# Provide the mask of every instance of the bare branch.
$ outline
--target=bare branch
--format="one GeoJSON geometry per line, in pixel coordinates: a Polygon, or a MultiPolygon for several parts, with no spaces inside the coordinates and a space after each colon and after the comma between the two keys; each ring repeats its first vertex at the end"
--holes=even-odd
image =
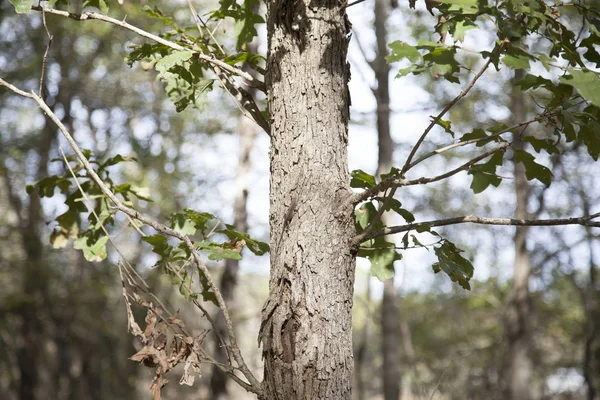
{"type": "Polygon", "coordinates": [[[260,383],[248,368],[241,354],[228,310],[218,286],[214,282],[210,273],[193,244],[190,238],[186,235],[182,234],[123,204],[97,174],[74,140],[73,138],[59,118],[55,115],[42,98],[33,92],[29,93],[19,89],[0,78],[0,85],[6,87],[15,93],[28,98],[35,100],[41,108],[58,127],[89,175],[102,191],[118,210],[135,219],[151,227],[157,231],[183,241],[190,251],[196,263],[206,277],[208,284],[215,294],[219,307],[223,314],[230,340],[233,357],[242,373],[249,382],[249,390],[257,394],[262,394],[262,388],[260,383]]]}
{"type": "MultiPolygon", "coordinates": [[[[400,175],[404,176],[406,172],[410,169],[411,162],[416,152],[432,129],[450,109],[464,97],[474,86],[477,81],[489,67],[493,57],[489,57],[488,59],[479,71],[473,78],[461,93],[457,96],[435,117],[434,117],[412,149],[404,165],[401,170],[400,175]]],[[[497,50],[499,54],[509,41],[505,39],[500,45],[497,50]]]]}
{"type": "Polygon", "coordinates": [[[365,1],[366,0],[356,0],[352,2],[351,2],[346,5],[346,8],[359,4],[365,1]]]}
{"type": "MultiPolygon", "coordinates": [[[[545,113],[535,118],[522,122],[506,128],[490,136],[455,143],[439,148],[428,153],[414,161],[409,165],[409,169],[418,164],[434,156],[456,148],[471,144],[484,142],[496,139],[504,134],[514,130],[548,118],[552,113],[545,113]]],[[[349,203],[356,204],[373,197],[394,185],[407,186],[419,184],[430,183],[430,181],[425,182],[421,180],[427,180],[432,178],[421,178],[409,181],[395,178],[390,178],[362,192],[353,194],[348,201],[349,203]]]]}
{"type": "Polygon", "coordinates": [[[504,134],[519,128],[527,126],[531,124],[542,120],[548,117],[548,114],[544,114],[537,117],[520,123],[504,129],[496,133],[496,134],[481,138],[473,139],[465,141],[458,142],[432,151],[424,155],[413,162],[409,165],[408,169],[410,169],[422,162],[435,155],[440,154],[458,147],[460,147],[471,144],[485,142],[496,139],[497,138],[504,134]]]}
{"type": "MultiPolygon", "coordinates": [[[[372,233],[366,237],[361,239],[363,241],[369,240],[377,237],[414,230],[439,226],[456,225],[456,224],[469,223],[488,225],[521,226],[546,226],[569,225],[579,225],[600,228],[600,221],[593,221],[593,219],[600,217],[600,212],[590,216],[555,219],[539,219],[531,220],[521,219],[499,218],[480,217],[471,215],[409,224],[399,226],[387,227],[372,233]]],[[[354,240],[353,244],[360,244],[354,240]]]]}
{"type": "Polygon", "coordinates": [[[221,53],[225,54],[225,52],[218,42],[214,36],[213,32],[210,31],[195,9],[191,1],[192,0],[187,0],[188,7],[189,7],[191,12],[197,28],[200,35],[202,35],[202,29],[201,24],[206,28],[210,36],[213,40],[213,41],[217,46],[221,53]]]}
{"type": "Polygon", "coordinates": [[[42,60],[42,64],[40,77],[39,90],[39,96],[43,98],[43,83],[45,75],[45,70],[47,59],[52,42],[53,38],[53,35],[51,35],[47,26],[46,19],[45,11],[42,9],[42,20],[46,33],[48,37],[48,43],[42,60]]]}
{"type": "Polygon", "coordinates": [[[445,179],[456,174],[461,171],[466,170],[473,165],[499,151],[505,151],[508,146],[508,143],[503,143],[503,144],[492,149],[476,157],[456,168],[443,174],[434,177],[428,178],[423,177],[415,180],[403,181],[405,180],[398,180],[393,183],[399,186],[409,186],[422,184],[426,184],[434,182],[445,179]]]}
{"type": "Polygon", "coordinates": [[[369,239],[364,239],[369,237],[379,219],[380,220],[383,213],[388,207],[395,192],[398,187],[426,184],[445,179],[467,169],[471,166],[495,153],[499,151],[504,151],[508,146],[508,142],[501,145],[478,156],[456,168],[443,174],[433,177],[428,178],[424,177],[414,180],[395,179],[389,180],[391,192],[386,198],[378,213],[364,231],[354,237],[352,241],[355,243],[361,243],[369,239]]]}

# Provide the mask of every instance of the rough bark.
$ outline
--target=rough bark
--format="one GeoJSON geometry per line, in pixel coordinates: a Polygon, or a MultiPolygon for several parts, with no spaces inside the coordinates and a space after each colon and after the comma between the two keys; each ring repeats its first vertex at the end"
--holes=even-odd
{"type": "MultiPolygon", "coordinates": [[[[233,224],[237,231],[244,232],[248,231],[247,218],[247,201],[249,185],[249,174],[251,165],[250,157],[256,135],[256,125],[246,117],[242,116],[239,122],[239,144],[238,163],[235,181],[234,216],[233,224]]],[[[220,283],[220,289],[223,297],[231,312],[235,288],[238,282],[239,270],[239,260],[227,259],[224,268],[220,283]]],[[[227,396],[227,375],[217,367],[213,365],[210,383],[211,399],[218,400],[227,396]]],[[[227,338],[227,329],[223,316],[219,313],[215,319],[215,328],[219,337],[227,338]]],[[[227,358],[225,351],[217,337],[215,344],[215,359],[220,362],[225,362],[227,358]]]]}
{"type": "MultiPolygon", "coordinates": [[[[511,400],[527,400],[531,398],[530,384],[532,371],[530,326],[531,312],[529,289],[529,280],[531,273],[531,262],[529,253],[527,249],[527,227],[516,227],[514,239],[515,252],[513,281],[505,325],[506,334],[509,346],[509,364],[510,368],[509,385],[511,400]]],[[[525,175],[525,169],[523,165],[515,162],[514,167],[516,202],[515,219],[528,219],[527,205],[530,194],[530,187],[525,175]]],[[[511,108],[514,121],[524,121],[526,114],[522,93],[515,90],[511,97],[511,108]]],[[[513,148],[521,149],[525,146],[520,137],[520,132],[516,132],[513,137],[513,148]]],[[[514,79],[515,83],[524,76],[524,70],[516,70],[514,79]]]]}
{"type": "MultiPolygon", "coordinates": [[[[376,0],[374,25],[377,45],[377,56],[373,62],[374,71],[377,82],[375,93],[377,108],[378,156],[378,163],[377,176],[389,172],[393,165],[393,159],[394,143],[391,137],[390,126],[389,66],[385,59],[387,52],[387,34],[386,23],[390,8],[390,0],[376,0]]],[[[399,310],[397,306],[397,296],[393,278],[384,282],[384,286],[381,311],[383,371],[382,371],[384,400],[397,400],[400,395],[400,382],[401,384],[399,351],[400,345],[400,333],[399,310]]],[[[390,214],[384,214],[382,220],[386,226],[393,226],[393,220],[390,214]]]]}
{"type": "Polygon", "coordinates": [[[347,126],[349,117],[348,68],[346,59],[350,26],[345,11],[345,2],[333,0],[274,0],[269,2],[268,29],[268,101],[271,123],[270,188],[271,268],[268,299],[264,307],[259,340],[263,345],[265,399],[350,399],[353,368],[351,315],[355,261],[349,240],[355,230],[351,207],[340,208],[349,194],[347,158],[347,126]]]}

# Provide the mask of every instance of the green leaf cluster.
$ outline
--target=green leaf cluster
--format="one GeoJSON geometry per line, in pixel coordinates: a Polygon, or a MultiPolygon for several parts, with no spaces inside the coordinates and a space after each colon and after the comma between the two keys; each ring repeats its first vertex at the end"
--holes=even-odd
{"type": "Polygon", "coordinates": [[[244,1],[240,3],[234,0],[219,0],[220,8],[208,14],[212,18],[219,19],[223,19],[228,17],[233,19],[235,23],[236,49],[244,49],[248,43],[252,42],[254,38],[258,35],[255,25],[260,24],[265,22],[263,18],[257,13],[260,3],[258,0],[252,0],[244,1]]]}
{"type": "MultiPolygon", "coordinates": [[[[114,224],[114,216],[115,210],[110,207],[110,202],[102,192],[100,188],[87,172],[83,166],[73,155],[67,158],[79,184],[75,183],[70,171],[66,167],[64,175],[55,175],[47,177],[26,187],[27,193],[31,195],[35,193],[41,197],[53,197],[57,190],[65,196],[65,203],[67,210],[55,218],[57,225],[50,236],[50,242],[54,248],[62,248],[66,246],[70,239],[74,239],[74,248],[82,250],[86,260],[95,262],[102,261],[106,256],[106,244],[108,240],[104,228],[114,224]],[[93,203],[93,212],[86,207],[85,197],[93,203]],[[81,218],[87,212],[87,222],[81,218]],[[85,193],[84,197],[81,191],[85,193]]],[[[96,166],[96,172],[105,184],[117,194],[121,196],[125,204],[130,204],[132,196],[148,201],[152,201],[139,193],[139,189],[129,184],[115,185],[108,168],[117,164],[136,160],[132,157],[117,155],[103,162],[99,162],[92,157],[91,151],[85,149],[83,153],[90,163],[96,166]]],[[[55,162],[64,162],[63,158],[51,160],[55,162]]]]}
{"type": "Polygon", "coordinates": [[[208,93],[213,90],[214,79],[208,79],[204,77],[203,67],[199,60],[190,49],[181,51],[176,51],[158,60],[155,64],[155,68],[158,73],[158,78],[167,84],[165,90],[175,105],[178,112],[181,112],[191,104],[200,111],[203,111],[208,101],[208,93]]]}
{"type": "Polygon", "coordinates": [[[456,47],[428,41],[419,41],[416,47],[401,41],[396,41],[388,45],[392,52],[385,58],[389,63],[400,61],[406,58],[411,62],[410,66],[400,69],[397,76],[399,77],[411,74],[418,75],[428,70],[435,79],[442,77],[451,82],[458,83],[459,81],[458,74],[460,70],[460,65],[455,58],[456,52],[456,47]],[[423,51],[423,54],[419,51],[423,51]]]}
{"type": "MultiPolygon", "coordinates": [[[[371,274],[382,281],[393,278],[394,274],[394,261],[402,259],[402,255],[395,249],[395,244],[387,241],[382,236],[362,243],[356,256],[367,258],[371,263],[371,274]]],[[[357,231],[361,232],[370,224],[377,214],[377,210],[371,202],[367,202],[355,210],[356,222],[357,231]]],[[[374,228],[378,229],[383,228],[383,223],[379,220],[374,228]]]]}
{"type": "Polygon", "coordinates": [[[497,168],[503,164],[504,152],[497,152],[492,155],[488,161],[473,166],[469,169],[469,173],[473,178],[470,188],[477,194],[482,192],[490,185],[498,187],[502,180],[496,173],[497,168]]]}

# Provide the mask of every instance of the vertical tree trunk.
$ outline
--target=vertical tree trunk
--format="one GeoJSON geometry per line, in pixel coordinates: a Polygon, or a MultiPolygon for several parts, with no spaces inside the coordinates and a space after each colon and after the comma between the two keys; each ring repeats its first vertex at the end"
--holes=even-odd
{"type": "Polygon", "coordinates": [[[348,67],[346,59],[350,26],[345,11],[345,2],[336,0],[273,0],[269,2],[268,31],[268,102],[271,124],[270,187],[271,269],[268,300],[264,307],[259,340],[263,345],[265,399],[350,399],[353,367],[351,315],[355,261],[349,240],[355,232],[352,207],[340,208],[350,193],[347,162],[347,128],[349,116],[348,67]]]}
{"type": "Polygon", "coordinates": [[[600,298],[597,286],[596,274],[591,241],[593,240],[590,234],[590,252],[589,281],[587,286],[584,290],[584,307],[586,319],[586,334],[584,352],[583,374],[587,387],[587,400],[600,400],[600,312],[598,298],[600,298]]]}
{"type": "MultiPolygon", "coordinates": [[[[594,237],[590,228],[586,226],[586,233],[589,250],[589,280],[587,285],[583,290],[583,307],[585,315],[585,340],[584,349],[583,372],[584,377],[587,387],[587,400],[600,400],[600,293],[597,286],[597,275],[595,258],[594,253],[594,237]]],[[[585,215],[591,215],[590,205],[584,193],[581,194],[583,202],[585,215]]]]}
{"type": "MultiPolygon", "coordinates": [[[[516,227],[514,240],[515,248],[515,254],[513,284],[510,297],[505,329],[509,345],[510,368],[509,389],[512,400],[529,400],[531,396],[530,388],[532,371],[530,325],[531,314],[529,292],[529,280],[531,273],[531,263],[526,240],[528,227],[516,227]]],[[[530,187],[525,175],[524,165],[516,162],[514,166],[516,201],[515,219],[528,219],[527,205],[530,193],[530,187]]],[[[514,90],[511,99],[511,107],[514,122],[519,122],[525,120],[526,112],[522,93],[514,90]]],[[[522,149],[524,145],[520,137],[520,132],[516,132],[513,137],[513,148],[522,149]]],[[[516,70],[514,79],[515,83],[524,76],[524,70],[516,70]]]]}
{"type": "MultiPolygon", "coordinates": [[[[38,385],[40,365],[41,341],[43,327],[41,314],[44,309],[44,291],[47,286],[48,274],[44,263],[40,235],[40,228],[43,221],[43,217],[40,198],[36,193],[32,193],[29,197],[27,212],[21,234],[25,257],[23,268],[23,293],[28,297],[20,312],[22,320],[21,331],[22,340],[17,351],[20,379],[19,400],[36,400],[36,389],[38,385]]],[[[41,130],[37,153],[39,158],[35,179],[40,180],[47,175],[47,164],[52,143],[56,137],[57,131],[52,121],[46,116],[45,127],[41,130]]],[[[67,107],[67,111],[71,110],[67,107]]]]}
{"type": "MultiPolygon", "coordinates": [[[[246,117],[242,115],[239,122],[239,144],[238,163],[235,181],[234,218],[234,226],[237,231],[244,232],[248,231],[247,218],[247,201],[249,185],[249,174],[251,165],[250,156],[256,135],[256,125],[246,117]]],[[[239,273],[239,260],[227,259],[220,283],[221,294],[231,310],[235,287],[237,286],[239,273]]],[[[227,375],[218,368],[213,365],[210,383],[211,393],[211,399],[218,400],[227,396],[227,375]]],[[[227,328],[223,317],[220,312],[215,319],[215,328],[220,337],[227,339],[227,328]]],[[[218,362],[226,362],[226,353],[218,339],[215,343],[215,357],[218,362]]]]}
{"type": "Polygon", "coordinates": [[[364,373],[366,362],[367,362],[366,357],[368,351],[369,337],[370,314],[371,304],[371,299],[370,282],[371,274],[369,270],[365,278],[367,283],[366,290],[364,307],[365,309],[365,319],[362,332],[356,344],[356,350],[354,354],[355,361],[354,382],[354,387],[353,398],[357,400],[367,400],[364,373]]]}
{"type": "MultiPolygon", "coordinates": [[[[375,93],[377,108],[378,157],[377,176],[389,172],[393,165],[393,159],[394,143],[391,137],[390,126],[389,66],[385,59],[387,52],[387,34],[386,23],[390,8],[390,0],[375,0],[375,16],[374,23],[377,45],[377,56],[373,63],[377,86],[375,93]]],[[[397,297],[393,279],[384,281],[381,316],[382,333],[383,377],[383,392],[385,400],[398,400],[400,393],[400,387],[401,379],[399,362],[400,334],[399,311],[397,304],[397,297]]],[[[389,214],[384,214],[382,219],[386,226],[393,226],[393,220],[389,214]]]]}

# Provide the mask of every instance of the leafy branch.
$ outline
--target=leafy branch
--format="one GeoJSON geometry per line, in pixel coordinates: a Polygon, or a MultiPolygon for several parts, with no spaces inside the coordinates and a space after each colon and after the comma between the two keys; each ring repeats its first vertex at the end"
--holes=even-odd
{"type": "Polygon", "coordinates": [[[390,179],[386,181],[390,184],[391,190],[390,194],[385,199],[376,216],[366,228],[363,232],[353,238],[351,243],[359,244],[371,237],[371,234],[384,211],[388,209],[395,190],[400,187],[426,184],[446,179],[462,171],[465,171],[478,162],[500,151],[505,151],[508,146],[508,142],[503,144],[480,155],[472,159],[458,167],[445,173],[429,178],[423,177],[415,180],[395,179],[390,179]]]}
{"type": "MultiPolygon", "coordinates": [[[[192,43],[194,54],[199,60],[208,64],[218,77],[224,89],[230,93],[239,103],[245,110],[244,114],[264,129],[267,134],[270,134],[270,129],[268,123],[262,114],[253,97],[240,85],[232,79],[227,78],[223,80],[223,70],[232,75],[242,77],[248,86],[264,90],[264,83],[249,73],[237,67],[217,58],[211,53],[205,54],[200,47],[192,43]]],[[[99,13],[91,12],[84,12],[80,14],[76,14],[51,8],[45,8],[41,6],[33,6],[31,9],[72,19],[76,21],[98,20],[112,24],[133,32],[140,36],[144,37],[169,48],[176,51],[183,52],[191,49],[179,44],[148,32],[124,21],[115,19],[99,13]]]]}
{"type": "MultiPolygon", "coordinates": [[[[433,128],[451,108],[455,106],[461,99],[465,97],[474,86],[475,84],[488,68],[494,58],[491,55],[481,68],[475,75],[465,88],[435,117],[432,120],[411,150],[400,172],[400,176],[404,176],[411,167],[411,162],[419,148],[429,133],[433,128]]],[[[504,39],[496,49],[496,53],[500,54],[509,41],[504,39]]]]}
{"type": "Polygon", "coordinates": [[[241,353],[227,306],[218,287],[214,282],[210,273],[200,256],[194,244],[188,235],[179,232],[123,204],[121,200],[117,197],[98,175],[86,157],[64,125],[48,106],[42,98],[33,92],[29,93],[18,88],[0,78],[0,85],[23,97],[36,101],[40,107],[58,127],[88,174],[117,210],[121,211],[129,217],[151,227],[158,232],[177,239],[183,242],[189,251],[198,267],[202,272],[209,286],[215,294],[218,306],[223,314],[231,346],[232,355],[242,374],[247,379],[248,383],[242,381],[238,382],[248,390],[258,395],[262,394],[262,387],[260,383],[247,366],[241,353]]]}

